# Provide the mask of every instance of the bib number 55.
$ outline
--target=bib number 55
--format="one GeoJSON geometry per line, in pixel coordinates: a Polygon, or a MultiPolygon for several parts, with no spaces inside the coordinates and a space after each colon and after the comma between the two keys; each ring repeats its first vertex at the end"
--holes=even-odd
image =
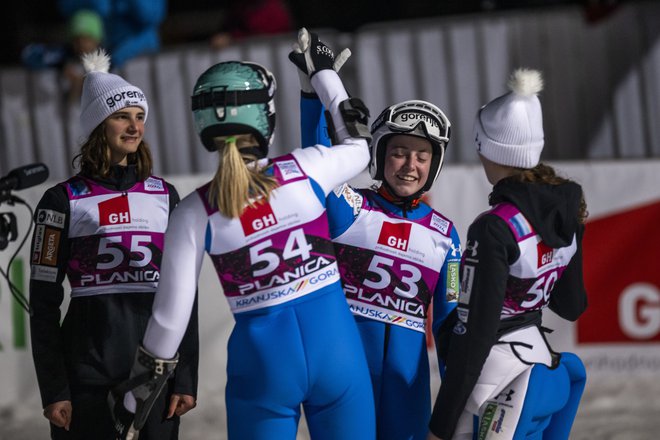
{"type": "MultiPolygon", "coordinates": [[[[106,237],[102,237],[99,242],[98,256],[109,255],[111,260],[97,263],[97,269],[102,270],[107,270],[117,268],[124,260],[124,254],[121,249],[113,244],[117,244],[122,242],[122,236],[110,236],[106,237]]],[[[143,267],[150,263],[152,259],[152,252],[147,245],[151,243],[151,236],[147,235],[131,235],[130,256],[141,255],[140,259],[130,259],[129,266],[134,267],[143,267]]]]}

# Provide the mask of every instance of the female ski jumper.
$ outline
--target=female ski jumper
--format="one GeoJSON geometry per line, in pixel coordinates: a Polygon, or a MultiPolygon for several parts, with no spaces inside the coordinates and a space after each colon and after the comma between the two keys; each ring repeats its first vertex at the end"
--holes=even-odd
{"type": "Polygon", "coordinates": [[[145,348],[158,357],[172,358],[176,353],[191,307],[204,252],[210,255],[236,322],[228,344],[227,386],[226,395],[229,439],[295,439],[302,404],[313,439],[375,439],[373,402],[365,356],[354,321],[347,307],[340,281],[340,274],[328,229],[326,198],[333,188],[358,174],[368,164],[369,154],[365,140],[347,136],[338,104],[348,98],[337,74],[331,70],[320,70],[311,79],[323,101],[331,110],[336,128],[344,134],[342,143],[332,148],[317,146],[272,159],[261,159],[260,166],[267,165],[279,185],[271,194],[268,202],[263,200],[246,207],[240,218],[228,218],[209,206],[206,185],[184,198],[175,212],[166,235],[163,272],[153,313],[144,340],[145,348]]]}
{"type": "Polygon", "coordinates": [[[475,142],[488,179],[494,186],[488,202],[493,208],[479,216],[469,228],[461,265],[461,288],[457,310],[447,320],[456,322],[441,337],[450,339],[446,355],[446,371],[436,402],[430,427],[433,434],[442,439],[567,439],[585,383],[585,370],[579,358],[571,353],[555,353],[545,339],[542,327],[542,310],[548,307],[564,319],[576,320],[586,308],[586,293],[583,285],[581,244],[586,213],[581,186],[571,181],[557,176],[552,168],[539,162],[543,139],[540,101],[536,96],[542,85],[539,72],[522,69],[515,72],[510,83],[512,92],[493,100],[479,111],[475,125],[475,142]]]}
{"type": "MultiPolygon", "coordinates": [[[[128,379],[134,355],[142,340],[158,284],[164,236],[170,214],[180,200],[176,189],[163,179],[151,174],[152,164],[150,151],[143,135],[149,106],[143,92],[117,75],[109,73],[110,58],[102,50],[84,55],[82,60],[87,72],[83,83],[80,120],[85,140],[75,161],[80,170],[78,174],[48,189],[37,206],[31,256],[30,303],[33,313],[30,318],[31,342],[34,361],[45,417],[50,421],[51,439],[115,439],[112,414],[107,402],[108,393],[118,384],[128,379]],[[65,293],[64,279],[69,281],[71,298],[63,320],[60,313],[65,293]]],[[[142,440],[174,439],[178,437],[179,417],[166,418],[171,403],[185,401],[188,408],[193,406],[197,388],[198,340],[197,312],[195,308],[180,347],[180,368],[159,397],[141,435],[142,440]]]]}
{"type": "MultiPolygon", "coordinates": [[[[377,438],[382,440],[425,439],[431,414],[430,379],[425,330],[429,306],[433,303],[433,328],[437,330],[456,303],[459,288],[458,273],[461,253],[459,237],[452,222],[423,202],[409,205],[393,203],[372,189],[356,189],[344,183],[332,192],[326,200],[331,234],[335,247],[347,301],[357,323],[367,355],[376,407],[377,438]]],[[[320,100],[304,94],[301,99],[301,123],[303,146],[318,142],[329,146],[320,100]]]]}

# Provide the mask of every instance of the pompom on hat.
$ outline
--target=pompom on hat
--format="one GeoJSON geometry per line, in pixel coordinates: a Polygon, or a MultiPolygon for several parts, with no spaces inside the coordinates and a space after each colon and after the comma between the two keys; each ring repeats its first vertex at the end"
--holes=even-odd
{"type": "Polygon", "coordinates": [[[144,111],[144,119],[146,123],[148,112],[148,105],[146,97],[142,90],[126,81],[121,77],[115,74],[109,73],[110,63],[110,57],[102,48],[82,56],[82,62],[86,72],[84,79],[81,100],[81,109],[80,120],[84,138],[88,138],[94,129],[113,113],[126,107],[135,106],[141,107],[144,111]]]}
{"type": "Polygon", "coordinates": [[[508,83],[511,92],[497,98],[485,105],[478,111],[474,126],[475,143],[480,154],[491,161],[501,165],[522,168],[534,168],[539,162],[544,143],[543,119],[541,105],[537,95],[543,88],[543,80],[540,72],[536,70],[524,69],[518,69],[513,72],[508,83]]]}

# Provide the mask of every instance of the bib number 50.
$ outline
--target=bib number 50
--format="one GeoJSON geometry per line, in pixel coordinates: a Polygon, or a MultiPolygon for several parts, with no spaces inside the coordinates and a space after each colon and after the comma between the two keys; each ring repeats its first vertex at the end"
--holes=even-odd
{"type": "Polygon", "coordinates": [[[521,307],[530,308],[537,306],[542,300],[545,305],[549,300],[550,294],[558,278],[558,274],[555,270],[543,275],[536,280],[534,284],[527,293],[528,295],[532,295],[532,298],[521,303],[521,307]]]}

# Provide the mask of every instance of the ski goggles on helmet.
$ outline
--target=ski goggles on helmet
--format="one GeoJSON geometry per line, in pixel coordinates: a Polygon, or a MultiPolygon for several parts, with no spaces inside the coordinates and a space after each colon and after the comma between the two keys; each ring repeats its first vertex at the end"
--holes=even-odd
{"type": "Polygon", "coordinates": [[[392,106],[382,113],[378,119],[373,123],[371,131],[375,132],[384,125],[393,133],[407,134],[411,134],[425,137],[443,146],[445,146],[449,140],[450,134],[450,122],[441,110],[434,105],[423,101],[414,100],[403,102],[392,106]]]}

